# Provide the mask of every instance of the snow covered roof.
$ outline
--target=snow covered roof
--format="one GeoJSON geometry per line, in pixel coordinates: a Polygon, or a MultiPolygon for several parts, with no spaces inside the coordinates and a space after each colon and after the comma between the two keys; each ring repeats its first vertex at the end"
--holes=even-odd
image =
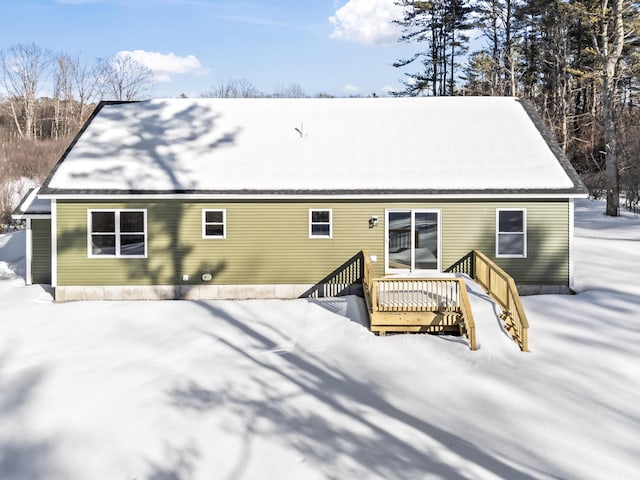
{"type": "Polygon", "coordinates": [[[51,214],[51,202],[49,199],[45,199],[38,196],[39,188],[31,188],[22,199],[12,214],[12,217],[16,220],[20,220],[28,218],[47,217],[51,214]]]}
{"type": "Polygon", "coordinates": [[[131,103],[105,103],[101,105],[45,182],[41,194],[82,193],[195,193],[226,194],[385,193],[490,192],[583,194],[585,190],[572,167],[553,143],[532,108],[515,98],[495,97],[434,97],[426,98],[312,99],[162,99],[131,103]]]}

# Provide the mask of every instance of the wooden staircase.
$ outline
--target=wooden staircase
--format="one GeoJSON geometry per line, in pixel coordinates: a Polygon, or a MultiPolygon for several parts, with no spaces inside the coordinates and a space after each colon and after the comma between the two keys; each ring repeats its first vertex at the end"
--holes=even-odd
{"type": "MultiPolygon", "coordinates": [[[[477,349],[476,336],[476,327],[469,301],[465,282],[463,278],[376,277],[373,265],[367,252],[363,250],[363,290],[369,313],[371,331],[383,336],[388,332],[398,332],[459,333],[466,336],[472,350],[477,349]]],[[[513,278],[479,250],[474,250],[455,264],[450,271],[456,273],[465,273],[483,288],[502,310],[500,317],[504,322],[505,327],[522,351],[528,351],[528,331],[529,325],[513,278]]]]}

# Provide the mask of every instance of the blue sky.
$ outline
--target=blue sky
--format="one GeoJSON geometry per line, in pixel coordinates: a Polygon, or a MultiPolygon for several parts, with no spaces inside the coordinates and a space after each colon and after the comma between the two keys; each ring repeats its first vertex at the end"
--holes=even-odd
{"type": "Polygon", "coordinates": [[[269,93],[293,83],[298,83],[309,96],[325,91],[336,96],[382,94],[390,88],[399,88],[402,72],[390,65],[398,58],[409,55],[412,47],[397,43],[397,30],[390,20],[399,13],[392,0],[248,0],[244,1],[206,0],[0,0],[0,16],[3,20],[0,32],[0,49],[19,43],[33,43],[56,52],[79,54],[87,59],[110,56],[124,51],[130,53],[154,71],[157,82],[152,96],[199,95],[225,80],[233,78],[250,80],[259,90],[269,93]]]}

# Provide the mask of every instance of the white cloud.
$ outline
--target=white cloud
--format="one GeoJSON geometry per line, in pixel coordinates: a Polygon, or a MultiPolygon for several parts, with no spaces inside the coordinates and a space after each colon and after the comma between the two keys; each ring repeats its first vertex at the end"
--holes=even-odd
{"type": "Polygon", "coordinates": [[[353,94],[354,94],[360,91],[360,87],[357,86],[352,84],[345,84],[343,88],[345,92],[347,92],[353,94]]]}
{"type": "Polygon", "coordinates": [[[334,31],[330,34],[331,38],[367,44],[383,44],[395,42],[401,34],[401,28],[391,21],[401,19],[403,10],[400,6],[396,5],[393,0],[350,0],[335,12],[337,13],[328,19],[334,26],[334,31]]]}
{"type": "Polygon", "coordinates": [[[120,51],[115,56],[129,56],[136,61],[148,68],[153,72],[155,81],[159,83],[166,83],[171,81],[171,76],[179,74],[193,73],[197,75],[206,75],[209,69],[205,69],[195,55],[179,56],[171,52],[166,54],[141,50],[135,50],[133,51],[120,51]]]}

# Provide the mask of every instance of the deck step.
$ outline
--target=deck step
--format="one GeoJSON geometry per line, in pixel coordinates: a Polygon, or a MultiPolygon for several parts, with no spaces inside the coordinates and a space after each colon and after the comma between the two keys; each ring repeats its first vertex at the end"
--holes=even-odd
{"type": "Polygon", "coordinates": [[[418,313],[414,312],[375,312],[371,317],[371,321],[370,330],[383,336],[388,332],[414,332],[437,333],[460,333],[460,328],[463,323],[462,315],[458,312],[422,312],[418,313]]]}

